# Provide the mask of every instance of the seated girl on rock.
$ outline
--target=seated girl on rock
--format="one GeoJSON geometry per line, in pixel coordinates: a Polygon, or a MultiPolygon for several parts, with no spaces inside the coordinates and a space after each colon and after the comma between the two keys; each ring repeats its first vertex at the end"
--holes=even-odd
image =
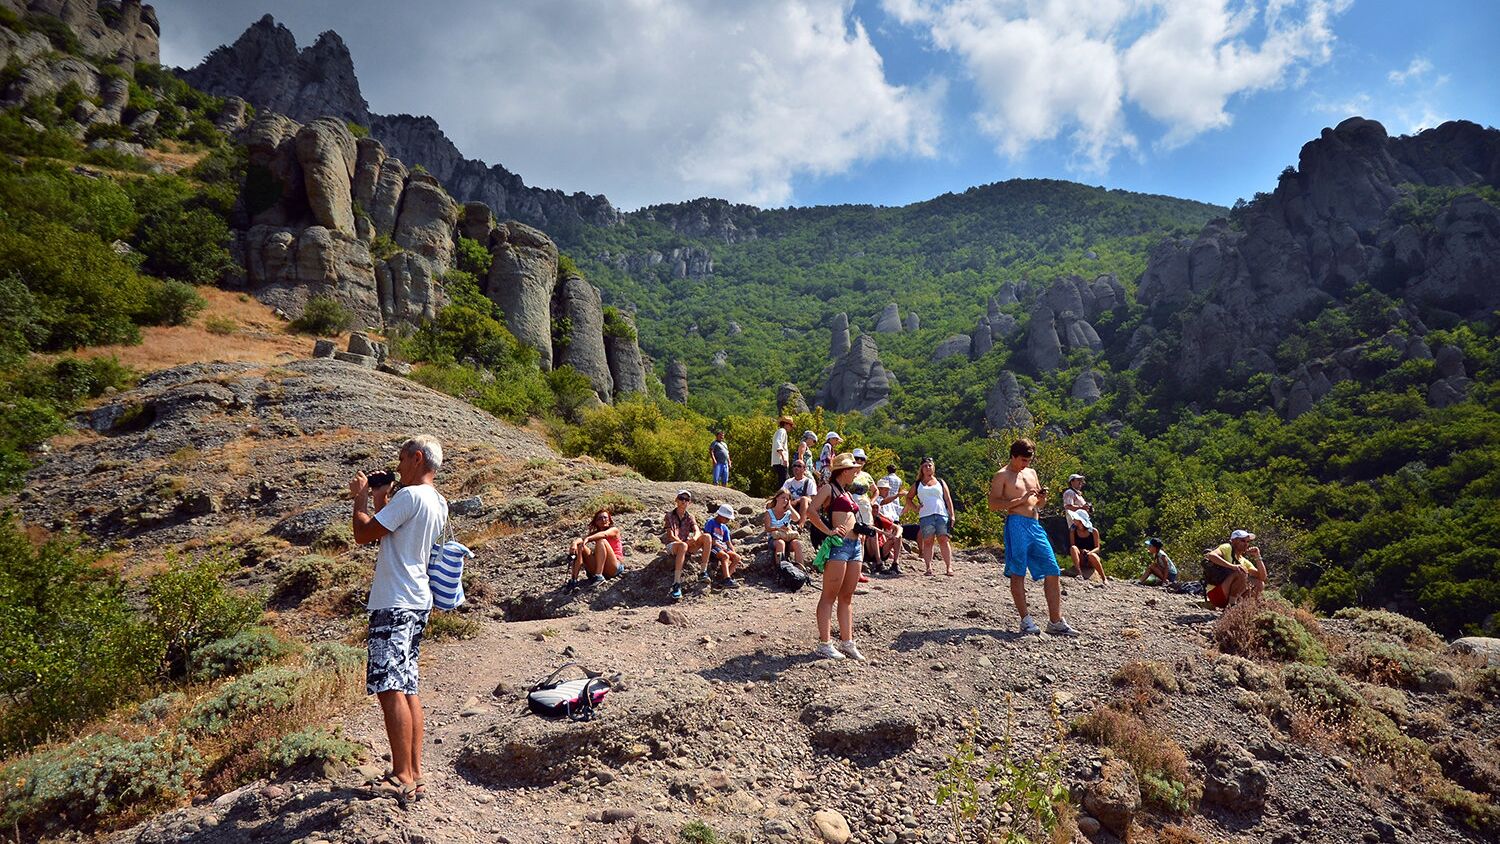
{"type": "Polygon", "coordinates": [[[567,589],[578,587],[580,570],[589,574],[588,585],[596,585],[604,582],[606,578],[618,576],[623,570],[623,550],[620,530],[613,522],[610,512],[606,509],[600,509],[591,520],[585,536],[572,541],[568,552],[573,558],[567,589]]]}
{"type": "Polygon", "coordinates": [[[789,556],[800,567],[802,563],[803,553],[801,545],[798,541],[800,531],[801,519],[799,513],[792,507],[790,493],[784,488],[777,491],[770,501],[764,517],[765,526],[769,539],[774,561],[778,562],[789,556]]]}

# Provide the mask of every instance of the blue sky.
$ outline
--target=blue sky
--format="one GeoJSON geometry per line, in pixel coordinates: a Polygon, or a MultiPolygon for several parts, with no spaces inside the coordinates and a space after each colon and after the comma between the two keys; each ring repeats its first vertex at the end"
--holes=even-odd
{"type": "Polygon", "coordinates": [[[163,27],[163,62],[189,66],[269,11],[307,46],[325,29],[337,29],[351,49],[366,98],[375,112],[431,113],[467,156],[503,164],[535,185],[605,194],[624,208],[711,195],[767,206],[859,202],[901,204],[1008,178],[1047,177],[1227,204],[1273,186],[1276,176],[1321,129],[1355,113],[1382,121],[1394,135],[1455,118],[1499,124],[1500,3],[1493,0],[984,0],[534,0],[445,0],[417,16],[400,0],[262,0],[256,7],[232,0],[156,0],[163,27]]]}

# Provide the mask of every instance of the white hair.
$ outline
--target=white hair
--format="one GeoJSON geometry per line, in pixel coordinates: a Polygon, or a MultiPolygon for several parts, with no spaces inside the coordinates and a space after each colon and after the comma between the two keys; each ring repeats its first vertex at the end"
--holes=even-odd
{"type": "Polygon", "coordinates": [[[420,452],[423,456],[425,469],[435,472],[440,469],[443,461],[443,450],[439,441],[433,436],[424,434],[411,437],[402,444],[400,453],[420,452]]]}

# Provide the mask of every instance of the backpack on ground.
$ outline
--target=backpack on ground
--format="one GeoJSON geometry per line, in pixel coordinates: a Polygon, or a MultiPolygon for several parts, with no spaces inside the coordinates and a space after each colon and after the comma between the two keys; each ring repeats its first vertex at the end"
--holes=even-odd
{"type": "Polygon", "coordinates": [[[529,710],[545,717],[564,718],[574,721],[587,721],[594,717],[596,707],[603,703],[611,689],[610,683],[599,674],[583,668],[576,663],[567,663],[530,688],[527,697],[529,710]],[[558,676],[571,667],[584,674],[584,678],[569,680],[560,680],[558,676]]]}
{"type": "Polygon", "coordinates": [[[465,560],[474,555],[470,549],[453,539],[449,520],[445,517],[445,541],[431,545],[427,570],[434,608],[447,611],[453,610],[465,602],[462,579],[465,560]]]}
{"type": "Polygon", "coordinates": [[[777,561],[777,574],[778,582],[783,586],[793,591],[799,590],[810,581],[810,576],[791,561],[784,559],[777,561]]]}

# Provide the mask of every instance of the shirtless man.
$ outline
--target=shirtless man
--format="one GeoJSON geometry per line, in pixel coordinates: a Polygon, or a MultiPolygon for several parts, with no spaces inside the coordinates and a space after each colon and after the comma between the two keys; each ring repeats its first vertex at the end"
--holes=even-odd
{"type": "Polygon", "coordinates": [[[988,504],[991,511],[1007,513],[1003,537],[1005,556],[1004,573],[1009,579],[1012,596],[1019,616],[1021,633],[1039,635],[1042,631],[1028,612],[1024,577],[1029,570],[1033,580],[1043,580],[1050,621],[1046,631],[1053,635],[1074,636],[1079,635],[1061,615],[1060,568],[1038,516],[1047,498],[1047,492],[1030,466],[1036,447],[1029,439],[1021,438],[1011,445],[1009,463],[993,475],[988,494],[988,504]]]}

